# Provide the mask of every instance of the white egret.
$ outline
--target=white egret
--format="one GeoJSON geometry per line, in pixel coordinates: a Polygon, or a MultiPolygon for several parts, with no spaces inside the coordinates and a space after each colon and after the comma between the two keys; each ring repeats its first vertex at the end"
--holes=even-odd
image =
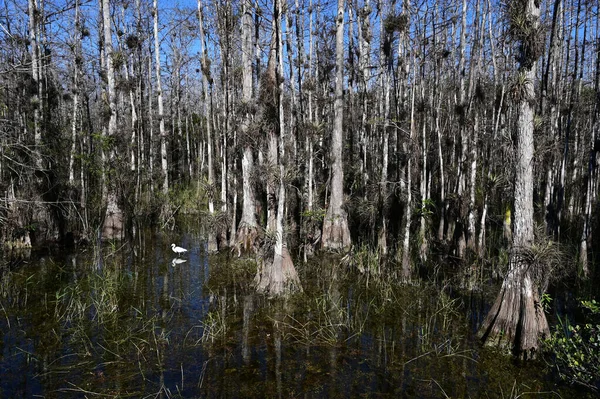
{"type": "Polygon", "coordinates": [[[171,247],[173,252],[179,255],[179,254],[183,254],[183,253],[187,252],[187,249],[177,246],[173,243],[172,243],[171,247]]]}

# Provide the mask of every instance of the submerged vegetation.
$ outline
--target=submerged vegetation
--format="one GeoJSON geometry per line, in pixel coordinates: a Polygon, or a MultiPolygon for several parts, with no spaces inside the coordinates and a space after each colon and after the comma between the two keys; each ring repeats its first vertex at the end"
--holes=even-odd
{"type": "Polygon", "coordinates": [[[422,397],[514,397],[521,393],[553,392],[555,397],[585,396],[585,392],[554,384],[540,361],[524,369],[493,351],[480,348],[473,333],[490,299],[480,295],[466,296],[449,286],[425,281],[402,285],[399,278],[386,278],[333,256],[298,267],[306,289],[289,297],[272,299],[255,293],[251,287],[256,262],[223,254],[209,257],[201,238],[184,234],[182,243],[191,250],[184,262],[173,262],[169,244],[174,239],[143,234],[132,247],[113,248],[109,246],[70,254],[58,254],[11,261],[2,268],[0,290],[0,327],[3,332],[0,372],[2,393],[8,396],[62,396],[143,397],[162,395],[166,397],[233,397],[282,396],[343,397],[376,394],[385,397],[411,396],[422,397]]]}

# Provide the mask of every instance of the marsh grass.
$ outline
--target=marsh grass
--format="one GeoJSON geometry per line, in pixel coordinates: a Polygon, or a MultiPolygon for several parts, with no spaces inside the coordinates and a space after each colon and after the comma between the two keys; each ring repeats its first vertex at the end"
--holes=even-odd
{"type": "Polygon", "coordinates": [[[33,351],[28,345],[21,344],[10,351],[15,359],[23,359],[24,364],[36,370],[35,377],[60,393],[90,397],[138,397],[142,394],[140,382],[159,371],[164,363],[164,353],[169,344],[170,329],[169,323],[173,313],[173,304],[165,303],[165,309],[143,308],[132,301],[132,275],[124,267],[124,254],[108,246],[103,249],[103,260],[99,265],[95,262],[80,264],[47,260],[41,268],[21,268],[17,271],[3,270],[0,286],[0,317],[4,316],[4,325],[12,329],[15,322],[20,327],[11,334],[17,339],[30,326],[36,326],[28,339],[38,343],[33,351]],[[69,349],[58,356],[48,355],[63,346],[69,349]]]}
{"type": "Polygon", "coordinates": [[[381,275],[381,268],[383,259],[379,251],[371,249],[367,244],[363,244],[357,247],[352,247],[350,251],[342,257],[340,263],[347,268],[356,268],[359,272],[367,277],[366,283],[368,284],[372,275],[375,278],[381,275]]]}
{"type": "Polygon", "coordinates": [[[227,296],[217,296],[213,294],[211,297],[215,298],[211,306],[211,310],[207,312],[200,324],[202,335],[200,340],[195,342],[198,344],[208,344],[213,345],[219,343],[224,343],[227,337],[230,322],[228,320],[231,309],[228,305],[227,296]]]}
{"type": "Polygon", "coordinates": [[[522,384],[518,384],[516,380],[515,380],[509,390],[505,390],[502,386],[499,387],[500,397],[503,399],[514,399],[536,397],[563,398],[559,393],[552,391],[532,391],[530,387],[522,384]]]}
{"type": "MultiPolygon", "coordinates": [[[[533,377],[519,378],[514,393],[509,392],[515,377],[526,371],[506,359],[478,350],[470,338],[467,317],[469,302],[454,290],[443,272],[429,281],[414,279],[409,285],[393,277],[397,263],[365,247],[357,247],[349,254],[321,255],[305,264],[297,263],[305,291],[286,298],[274,299],[255,294],[251,284],[257,267],[253,258],[237,258],[226,252],[208,258],[194,248],[184,264],[172,267],[168,243],[162,253],[153,241],[139,247],[139,261],[119,245],[98,247],[94,254],[89,249],[84,260],[57,262],[45,260],[0,272],[0,325],[18,343],[5,346],[11,364],[0,361],[0,366],[27,373],[27,382],[44,386],[40,396],[113,397],[281,397],[316,396],[359,397],[379,393],[384,397],[525,397],[527,392],[541,393],[548,384],[539,381],[539,368],[533,377]]],[[[163,233],[157,237],[160,245],[173,241],[163,233]]],[[[188,236],[185,243],[195,241],[188,236]]]]}
{"type": "Polygon", "coordinates": [[[462,299],[449,296],[447,287],[438,287],[432,283],[404,284],[393,278],[384,278],[379,273],[380,261],[377,254],[363,247],[353,255],[328,259],[317,267],[307,266],[313,271],[306,275],[308,280],[306,292],[291,298],[288,312],[278,320],[277,325],[284,341],[305,346],[336,347],[355,344],[366,337],[388,340],[394,352],[397,340],[409,340],[414,343],[411,349],[412,357],[423,356],[459,356],[471,359],[473,354],[464,347],[463,340],[466,333],[457,327],[465,324],[462,299]],[[396,332],[389,336],[390,330],[396,332]]]}
{"type": "Polygon", "coordinates": [[[353,318],[348,307],[343,305],[340,299],[333,295],[326,293],[320,296],[308,299],[294,314],[287,314],[277,324],[284,340],[305,346],[336,346],[361,334],[364,324],[364,319],[353,318]]]}

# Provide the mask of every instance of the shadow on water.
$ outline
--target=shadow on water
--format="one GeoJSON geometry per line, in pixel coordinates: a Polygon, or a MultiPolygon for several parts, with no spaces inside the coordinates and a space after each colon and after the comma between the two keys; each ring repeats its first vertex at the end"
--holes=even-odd
{"type": "Polygon", "coordinates": [[[251,286],[255,271],[252,259],[235,259],[226,254],[208,257],[200,234],[186,234],[175,237],[147,233],[124,247],[106,245],[98,251],[88,248],[79,251],[4,261],[0,274],[0,397],[194,397],[418,397],[425,398],[468,397],[515,398],[530,391],[546,397],[582,397],[582,393],[558,385],[541,363],[527,363],[526,367],[489,349],[481,349],[473,335],[489,304],[478,295],[462,296],[427,285],[400,286],[384,279],[367,278],[334,259],[322,259],[306,265],[297,263],[305,292],[281,302],[254,295],[251,286]],[[169,247],[173,241],[190,251],[176,256],[169,247]]]}

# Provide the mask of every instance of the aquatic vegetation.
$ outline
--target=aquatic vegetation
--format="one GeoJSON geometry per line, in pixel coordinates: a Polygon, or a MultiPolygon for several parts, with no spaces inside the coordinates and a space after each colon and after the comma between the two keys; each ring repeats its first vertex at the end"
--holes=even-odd
{"type": "Polygon", "coordinates": [[[589,301],[581,301],[581,307],[587,314],[589,322],[581,324],[572,324],[567,317],[559,318],[559,322],[551,336],[546,342],[546,349],[549,353],[551,365],[564,380],[570,383],[582,385],[596,392],[600,392],[600,305],[594,300],[589,301]]]}
{"type": "Polygon", "coordinates": [[[3,395],[30,396],[175,397],[357,397],[377,394],[382,397],[520,397],[529,393],[550,392],[556,385],[538,364],[524,367],[479,346],[468,320],[479,319],[484,304],[455,291],[443,273],[431,282],[414,279],[410,285],[390,276],[394,263],[365,248],[350,253],[355,258],[326,255],[298,267],[305,290],[285,298],[272,299],[255,293],[252,285],[257,263],[251,258],[238,258],[229,253],[208,256],[202,238],[186,235],[173,237],[162,234],[141,236],[135,247],[106,244],[75,254],[39,257],[0,270],[0,344],[4,349],[0,362],[3,395]],[[173,267],[170,242],[178,242],[190,250],[184,267],[173,267]],[[361,271],[357,265],[360,261],[366,267],[361,271]]]}

